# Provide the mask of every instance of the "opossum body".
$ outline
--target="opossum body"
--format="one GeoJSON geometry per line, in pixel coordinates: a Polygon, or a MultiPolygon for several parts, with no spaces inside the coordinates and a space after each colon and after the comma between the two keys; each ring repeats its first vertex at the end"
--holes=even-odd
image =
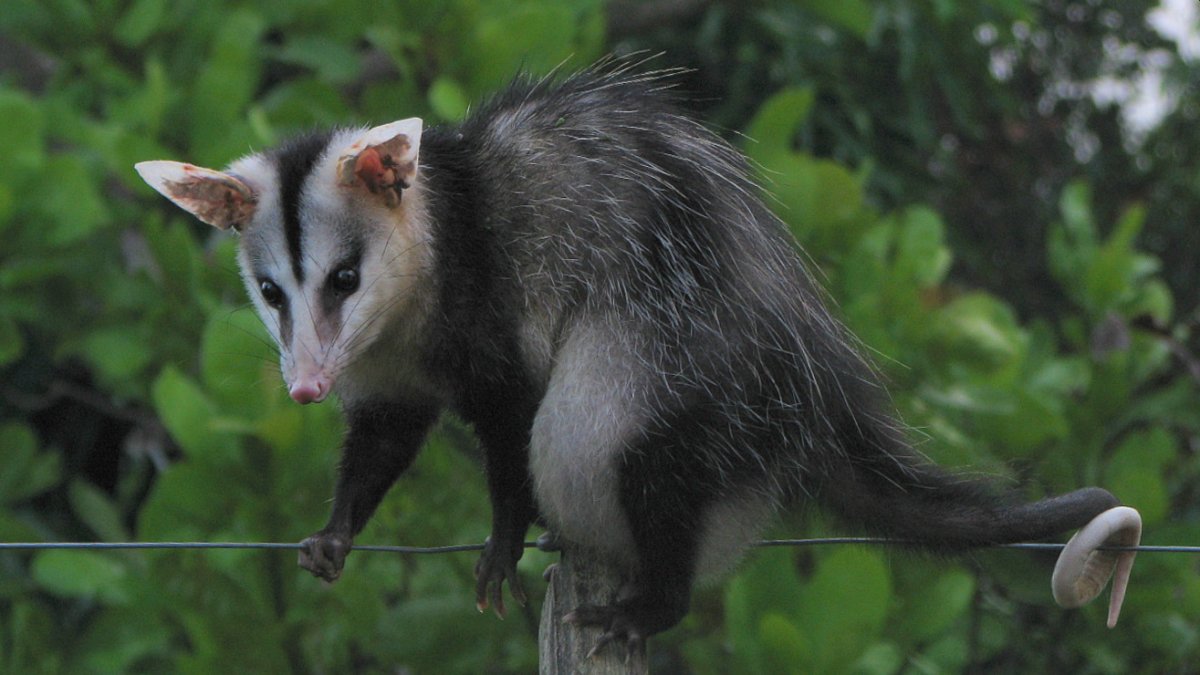
{"type": "Polygon", "coordinates": [[[338,392],[349,425],[329,525],[305,541],[300,564],[324,579],[337,579],[353,539],[418,450],[429,427],[447,407],[472,424],[484,450],[493,529],[477,569],[477,601],[499,605],[503,581],[523,600],[515,571],[527,529],[539,517],[565,544],[618,565],[630,579],[629,589],[610,607],[583,607],[570,615],[632,645],[677,623],[687,611],[693,580],[729,567],[779,506],[804,495],[856,525],[942,550],[1044,537],[1081,526],[1118,501],[1095,487],[1027,505],[1013,504],[981,484],[950,476],[921,460],[910,448],[873,373],[842,326],[831,316],[782,225],[765,207],[739,153],[674,107],[660,75],[632,75],[620,64],[578,74],[557,84],[520,79],[457,126],[423,129],[420,120],[307,135],[233,163],[225,173],[166,161],[138,165],[147,182],[207,223],[241,232],[240,265],[249,294],[280,347],[282,373],[293,398],[305,404],[338,392]]]}

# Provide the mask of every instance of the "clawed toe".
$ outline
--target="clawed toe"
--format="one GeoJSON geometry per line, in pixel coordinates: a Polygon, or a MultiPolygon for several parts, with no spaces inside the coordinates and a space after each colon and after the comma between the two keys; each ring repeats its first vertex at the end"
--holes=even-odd
{"type": "Polygon", "coordinates": [[[611,643],[624,643],[626,663],[635,655],[643,652],[645,643],[644,633],[622,608],[615,606],[605,606],[583,605],[563,616],[562,622],[580,626],[590,626],[600,628],[604,631],[587,655],[589,659],[594,657],[605,647],[611,643]]]}
{"type": "Polygon", "coordinates": [[[516,564],[520,557],[521,549],[517,548],[515,552],[510,547],[496,546],[490,538],[485,542],[485,549],[475,567],[476,583],[476,607],[481,613],[490,605],[499,618],[504,619],[507,613],[503,598],[503,589],[504,581],[508,581],[510,594],[522,607],[527,603],[527,597],[516,569],[516,564]]]}

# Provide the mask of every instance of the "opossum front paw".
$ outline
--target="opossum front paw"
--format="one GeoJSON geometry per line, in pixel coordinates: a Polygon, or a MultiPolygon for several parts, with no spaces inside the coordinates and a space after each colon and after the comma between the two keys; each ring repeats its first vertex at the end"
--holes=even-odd
{"type": "Polygon", "coordinates": [[[624,643],[626,663],[635,655],[644,651],[647,632],[640,627],[640,622],[624,608],[618,605],[607,606],[583,605],[564,615],[561,621],[579,626],[590,626],[599,628],[604,631],[586,657],[591,659],[610,643],[624,643]]]}
{"type": "Polygon", "coordinates": [[[339,578],[346,558],[352,547],[352,538],[334,531],[322,530],[303,540],[300,545],[299,565],[325,581],[332,582],[339,578]]]}
{"type": "Polygon", "coordinates": [[[512,597],[523,606],[528,600],[515,566],[523,554],[523,543],[518,541],[513,545],[498,543],[491,536],[485,540],[485,548],[475,567],[477,607],[481,613],[490,605],[497,616],[503,619],[506,615],[506,610],[503,600],[503,582],[507,579],[512,597]]]}

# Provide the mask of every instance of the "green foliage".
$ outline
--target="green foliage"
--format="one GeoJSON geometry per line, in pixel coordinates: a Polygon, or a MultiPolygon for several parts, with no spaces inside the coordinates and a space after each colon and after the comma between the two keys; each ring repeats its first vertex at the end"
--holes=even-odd
{"type": "MultiPolygon", "coordinates": [[[[0,538],[10,541],[81,539],[296,541],[323,524],[342,427],[334,406],[294,406],[280,385],[276,355],[236,279],[234,241],[186,218],[136,179],[135,161],[170,156],[216,166],[312,125],[377,123],[415,115],[451,122],[522,67],[535,75],[586,65],[615,47],[605,36],[608,5],[597,0],[258,3],[145,0],[49,3],[9,0],[0,14],[0,37],[50,63],[42,77],[0,70],[0,538]]],[[[1162,202],[1116,204],[1109,188],[1125,170],[1069,166],[1038,201],[1015,189],[1002,194],[1014,220],[1052,223],[1023,248],[992,245],[1008,228],[969,180],[975,168],[954,147],[972,148],[1014,176],[1039,174],[1049,147],[1019,88],[988,73],[996,49],[1059,63],[1009,35],[1016,20],[1032,32],[1061,28],[1052,10],[1035,3],[792,0],[739,6],[718,2],[685,29],[647,41],[702,68],[693,81],[712,88],[710,119],[746,134],[739,143],[759,168],[779,216],[802,243],[843,316],[873,355],[922,451],[941,463],[1009,478],[1031,498],[1088,484],[1102,484],[1142,511],[1151,543],[1200,543],[1199,466],[1192,452],[1200,425],[1191,334],[1176,271],[1146,250],[1162,202]],[[1027,131],[1047,147],[996,145],[992,130],[1027,131]],[[1004,29],[991,47],[969,37],[983,24],[1004,29]]],[[[7,672],[530,672],[536,665],[536,599],[504,623],[472,611],[472,555],[415,558],[356,552],[339,583],[329,588],[296,569],[293,552],[48,552],[0,554],[0,670],[7,672]]],[[[685,625],[652,641],[661,658],[693,672],[1163,672],[1200,655],[1200,584],[1187,557],[1140,556],[1120,628],[1107,632],[1101,606],[1062,612],[1048,599],[1049,560],[1022,552],[988,552],[959,563],[853,547],[813,551],[755,550],[735,577],[700,594],[685,625]]],[[[436,544],[483,540],[488,524],[485,492],[468,433],[449,420],[381,508],[361,542],[436,544]]],[[[550,556],[530,553],[522,564],[529,589],[550,556]]],[[[1195,191],[1194,172],[1163,178],[1176,191],[1195,191]]]]}

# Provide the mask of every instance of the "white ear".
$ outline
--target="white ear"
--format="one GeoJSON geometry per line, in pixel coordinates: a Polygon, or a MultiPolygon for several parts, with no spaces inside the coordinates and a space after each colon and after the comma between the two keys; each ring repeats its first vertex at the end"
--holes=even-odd
{"type": "Polygon", "coordinates": [[[232,228],[239,230],[252,219],[256,206],[257,197],[253,190],[238,178],[224,173],[180,162],[160,160],[137,163],[134,167],[146,183],[176,204],[202,221],[223,230],[232,228]]]}
{"type": "Polygon", "coordinates": [[[419,150],[423,123],[420,118],[410,118],[371,128],[343,150],[337,161],[337,173],[339,182],[345,186],[363,185],[372,193],[381,195],[390,208],[399,204],[402,190],[411,186],[417,174],[419,150]]]}

